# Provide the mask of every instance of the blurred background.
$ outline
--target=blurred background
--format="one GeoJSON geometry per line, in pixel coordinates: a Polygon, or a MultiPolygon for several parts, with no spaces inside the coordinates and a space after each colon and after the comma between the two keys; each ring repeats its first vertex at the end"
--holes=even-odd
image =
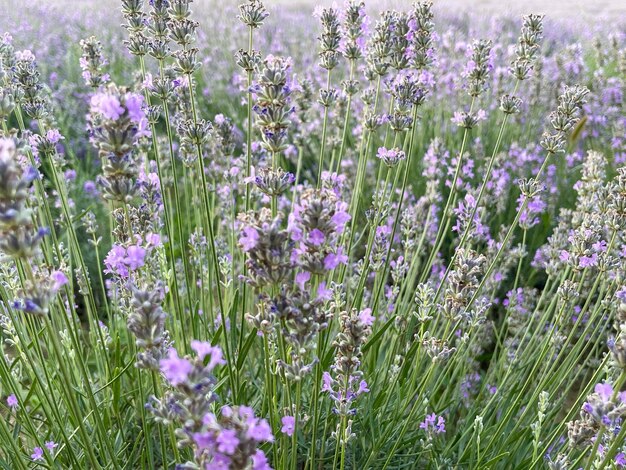
{"type": "MultiPolygon", "coordinates": [[[[541,12],[548,15],[581,22],[597,18],[619,21],[626,18],[626,0],[533,0],[513,1],[491,0],[434,0],[437,8],[477,14],[490,13],[490,14],[507,12],[512,13],[541,12]]],[[[18,2],[20,6],[31,4],[36,5],[66,5],[73,8],[87,7],[96,10],[103,10],[119,6],[119,0],[28,0],[24,2],[18,2]]],[[[329,6],[335,3],[341,5],[344,0],[267,0],[263,2],[269,7],[273,5],[297,9],[306,8],[313,8],[318,5],[329,6]]],[[[414,0],[370,0],[365,2],[368,6],[378,10],[394,6],[406,8],[412,4],[414,0]]],[[[17,0],[0,0],[0,4],[16,10],[18,6],[17,0]]],[[[194,0],[195,6],[216,5],[213,0],[194,0]]],[[[223,0],[218,4],[226,7],[239,4],[240,0],[223,0]]]]}
{"type": "MultiPolygon", "coordinates": [[[[616,15],[626,17],[626,0],[533,0],[513,1],[491,0],[434,0],[435,6],[441,9],[448,9],[471,13],[499,13],[506,12],[515,13],[540,12],[550,15],[582,21],[589,19],[601,17],[610,19],[616,15]]],[[[334,0],[266,0],[267,5],[275,4],[290,5],[294,7],[304,7],[312,5],[332,5],[334,0]]],[[[412,4],[413,0],[370,0],[367,5],[374,6],[378,9],[388,6],[408,6],[412,4]]],[[[197,0],[201,3],[205,0],[197,0]]]]}

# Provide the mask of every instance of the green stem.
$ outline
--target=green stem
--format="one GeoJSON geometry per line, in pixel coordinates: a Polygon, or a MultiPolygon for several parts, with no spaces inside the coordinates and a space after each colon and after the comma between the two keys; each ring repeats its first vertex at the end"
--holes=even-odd
{"type": "MultiPolygon", "coordinates": [[[[324,157],[326,141],[327,126],[329,106],[324,105],[324,114],[321,140],[320,149],[318,169],[317,184],[318,189],[321,184],[321,177],[323,169],[324,157]]],[[[331,77],[331,69],[327,69],[327,78],[326,91],[329,92],[330,91],[331,77]]]]}
{"type": "MultiPolygon", "coordinates": [[[[230,342],[227,336],[226,325],[227,325],[226,318],[225,305],[222,292],[221,279],[213,226],[214,221],[213,212],[210,207],[206,177],[204,169],[203,156],[203,151],[199,142],[197,145],[197,157],[202,189],[202,196],[205,213],[205,221],[208,231],[210,248],[213,259],[213,263],[216,286],[216,290],[225,340],[225,351],[230,387],[236,403],[238,393],[237,382],[234,377],[236,373],[233,369],[234,365],[231,350],[230,342]]],[[[188,73],[187,78],[192,109],[192,114],[194,125],[197,125],[197,116],[193,86],[193,77],[188,73]]]]}

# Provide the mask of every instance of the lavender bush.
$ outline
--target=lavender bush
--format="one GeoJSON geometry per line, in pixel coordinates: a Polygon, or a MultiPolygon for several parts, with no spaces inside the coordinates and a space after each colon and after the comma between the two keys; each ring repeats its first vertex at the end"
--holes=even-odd
{"type": "Polygon", "coordinates": [[[36,4],[0,18],[0,109],[0,322],[3,353],[0,362],[0,467],[8,469],[49,468],[306,469],[489,468],[608,469],[626,467],[626,169],[626,45],[623,24],[597,25],[584,31],[538,14],[482,20],[450,15],[426,1],[378,12],[355,0],[311,12],[249,0],[236,7],[181,0],[120,0],[115,9],[98,14],[36,4]]]}

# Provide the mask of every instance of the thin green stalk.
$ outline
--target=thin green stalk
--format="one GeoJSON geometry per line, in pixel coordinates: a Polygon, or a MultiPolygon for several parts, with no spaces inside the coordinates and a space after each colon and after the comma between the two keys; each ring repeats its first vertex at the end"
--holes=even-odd
{"type": "MultiPolygon", "coordinates": [[[[246,178],[250,178],[251,174],[252,150],[252,94],[251,90],[252,84],[252,70],[247,70],[247,83],[248,87],[247,98],[247,125],[246,148],[246,178]]],[[[247,305],[247,283],[243,282],[241,287],[242,291],[240,316],[241,320],[240,326],[239,337],[238,350],[242,350],[245,331],[245,317],[247,305]]],[[[246,179],[245,209],[246,213],[250,210],[251,183],[246,179]]],[[[249,26],[248,37],[248,53],[251,57],[253,49],[253,27],[249,26]]],[[[244,277],[247,276],[247,266],[245,260],[245,256],[243,256],[241,269],[244,277]]]]}
{"type": "MultiPolygon", "coordinates": [[[[176,260],[174,252],[175,236],[174,238],[173,226],[177,225],[185,276],[189,280],[189,270],[188,263],[184,248],[184,238],[182,234],[182,228],[180,223],[176,224],[175,220],[175,216],[172,212],[166,197],[163,202],[165,225],[166,232],[168,237],[167,252],[173,266],[176,260]]],[[[174,201],[176,205],[175,215],[180,217],[180,213],[177,176],[175,168],[176,164],[173,148],[173,140],[170,121],[168,103],[163,101],[163,107],[165,118],[166,130],[168,138],[170,161],[173,173],[173,183],[174,201]]],[[[186,316],[181,304],[177,275],[172,276],[173,288],[173,300],[176,307],[183,344],[183,351],[187,346],[188,342],[185,323],[186,316]]],[[[159,179],[163,188],[164,176],[162,166],[162,161],[157,141],[156,130],[156,126],[151,122],[151,131],[153,148],[159,179]]],[[[190,283],[187,281],[186,285],[189,308],[190,313],[192,313],[190,283]]],[[[142,77],[145,81],[146,73],[145,62],[143,56],[140,56],[140,62],[142,77]]],[[[159,70],[161,79],[164,79],[164,71],[163,60],[159,60],[159,70]]],[[[147,90],[145,90],[145,98],[147,103],[151,105],[151,97],[147,90]]]]}
{"type": "MultiPolygon", "coordinates": [[[[340,172],[342,160],[343,160],[344,152],[346,144],[349,125],[350,119],[352,100],[352,94],[349,94],[348,97],[347,104],[342,133],[342,137],[340,147],[337,165],[335,168],[334,161],[334,155],[330,165],[331,172],[333,171],[340,172]]],[[[350,67],[349,80],[353,82],[356,63],[355,59],[350,59],[350,67]]]]}
{"type": "MultiPolygon", "coordinates": [[[[223,298],[221,282],[221,276],[215,242],[215,238],[213,226],[214,221],[213,212],[210,207],[206,177],[204,168],[202,147],[198,142],[197,147],[198,170],[200,175],[202,191],[202,196],[205,213],[205,222],[208,229],[209,241],[213,262],[216,286],[215,290],[217,294],[219,309],[225,337],[225,352],[230,386],[236,402],[238,393],[237,382],[235,378],[236,373],[233,369],[233,356],[231,350],[230,342],[227,337],[226,326],[227,324],[226,319],[225,304],[223,298]]],[[[187,78],[192,109],[192,114],[194,125],[197,125],[197,114],[196,110],[192,76],[189,74],[187,78]]]]}
{"type": "MultiPolygon", "coordinates": [[[[464,128],[463,137],[460,151],[458,157],[455,171],[446,203],[443,209],[441,219],[438,226],[438,230],[434,245],[429,255],[424,274],[421,283],[425,280],[424,276],[430,271],[429,268],[432,264],[446,230],[444,228],[450,219],[450,215],[449,213],[452,201],[456,193],[456,188],[462,165],[466,146],[469,134],[469,128],[464,128]]],[[[471,114],[475,105],[476,97],[472,97],[469,113],[471,114]]]]}
{"type": "MultiPolygon", "coordinates": [[[[322,134],[320,146],[320,150],[318,167],[317,186],[319,188],[321,184],[321,177],[323,169],[324,157],[326,141],[327,126],[328,120],[329,106],[324,106],[324,116],[323,121],[322,134]]],[[[329,92],[330,91],[331,77],[331,69],[327,69],[327,76],[326,91],[329,92]]]]}
{"type": "Polygon", "coordinates": [[[408,154],[406,158],[406,164],[404,168],[404,175],[402,184],[402,188],[395,216],[386,256],[381,278],[378,289],[376,289],[371,311],[376,312],[379,298],[386,278],[387,270],[390,264],[392,248],[401,214],[409,175],[411,171],[411,166],[413,153],[413,146],[415,131],[417,124],[417,106],[413,105],[413,126],[410,133],[410,141],[408,154]]]}
{"type": "MultiPolygon", "coordinates": [[[[521,252],[516,271],[516,273],[512,291],[514,292],[516,291],[519,284],[519,280],[522,266],[524,258],[523,252],[521,252]]],[[[526,245],[527,232],[527,228],[524,228],[523,231],[522,239],[522,243],[521,245],[523,250],[525,249],[526,245]]]]}
{"type": "Polygon", "coordinates": [[[292,440],[291,445],[292,449],[291,460],[291,468],[295,470],[297,469],[297,458],[298,452],[297,439],[299,423],[299,415],[301,410],[302,388],[302,380],[298,380],[296,387],[296,398],[294,418],[294,430],[292,436],[292,440]]]}
{"type": "MultiPolygon", "coordinates": [[[[162,463],[166,469],[167,467],[167,450],[165,442],[165,438],[162,424],[157,423],[157,427],[158,431],[162,457],[162,463]]],[[[158,384],[158,381],[155,370],[151,370],[151,377],[154,397],[159,398],[160,396],[160,388],[158,384]]],[[[177,450],[176,445],[174,448],[176,452],[177,450]]]]}

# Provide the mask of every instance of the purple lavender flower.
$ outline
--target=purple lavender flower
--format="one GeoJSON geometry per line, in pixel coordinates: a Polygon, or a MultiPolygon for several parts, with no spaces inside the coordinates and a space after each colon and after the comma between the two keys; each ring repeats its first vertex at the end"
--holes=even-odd
{"type": "Polygon", "coordinates": [[[245,406],[234,407],[224,406],[219,417],[211,413],[207,413],[202,420],[202,429],[193,434],[193,440],[198,450],[196,454],[199,462],[204,462],[203,468],[249,468],[249,464],[252,463],[252,468],[269,469],[268,463],[264,453],[257,449],[257,445],[263,442],[273,442],[273,437],[269,425],[264,419],[257,418],[252,408],[245,406]]]}
{"type": "Polygon", "coordinates": [[[16,398],[15,394],[12,394],[8,396],[7,400],[7,404],[12,410],[16,410],[18,408],[19,404],[17,397],[16,398]]]}
{"type": "Polygon", "coordinates": [[[106,268],[105,273],[114,273],[124,277],[128,276],[128,271],[126,265],[126,249],[119,245],[113,245],[107,256],[105,257],[104,261],[106,268]]]}
{"type": "Polygon", "coordinates": [[[143,96],[133,93],[126,93],[125,98],[125,105],[128,112],[128,115],[131,120],[136,123],[139,123],[146,118],[143,108],[144,104],[144,100],[143,96]]]}
{"type": "Polygon", "coordinates": [[[334,175],[325,172],[323,179],[323,187],[317,190],[308,189],[303,192],[299,202],[295,204],[289,216],[287,229],[293,241],[297,244],[293,252],[292,261],[306,271],[318,274],[334,269],[341,264],[347,263],[348,258],[343,252],[342,247],[338,246],[339,238],[351,216],[346,211],[348,205],[339,198],[342,181],[334,175]]]}
{"type": "Polygon", "coordinates": [[[62,271],[57,270],[51,273],[51,278],[53,281],[53,290],[58,291],[62,286],[66,285],[69,281],[67,277],[62,271]]]}
{"type": "Polygon", "coordinates": [[[256,246],[259,239],[259,235],[257,231],[254,227],[245,227],[243,230],[243,236],[239,240],[240,245],[245,252],[252,250],[256,246]]]}
{"type": "Polygon", "coordinates": [[[219,434],[216,439],[217,447],[218,451],[228,455],[232,455],[235,451],[239,443],[236,431],[228,429],[223,429],[219,434]]]}
{"type": "Polygon", "coordinates": [[[135,271],[145,265],[146,256],[148,252],[148,250],[139,245],[131,245],[126,248],[120,245],[113,245],[111,249],[105,258],[104,263],[106,268],[104,272],[110,274],[115,274],[123,278],[128,277],[131,271],[135,271]]]}
{"type": "Polygon", "coordinates": [[[611,398],[613,394],[613,386],[609,383],[599,383],[601,384],[596,384],[594,391],[605,401],[609,401],[611,398]]]}
{"type": "Polygon", "coordinates": [[[60,140],[64,140],[64,137],[63,137],[58,129],[51,129],[46,132],[46,136],[47,140],[53,144],[57,144],[60,140]]]}
{"type": "Polygon", "coordinates": [[[318,286],[317,292],[318,298],[319,299],[324,301],[328,301],[332,299],[333,290],[326,287],[326,282],[322,281],[318,286]]]}
{"type": "Polygon", "coordinates": [[[371,326],[374,322],[375,321],[375,317],[370,313],[372,313],[372,309],[371,308],[367,308],[359,312],[359,319],[363,324],[367,326],[371,326]]]}
{"type": "Polygon", "coordinates": [[[45,444],[46,449],[52,454],[53,454],[55,450],[58,445],[56,442],[52,441],[49,441],[45,442],[45,444]]]}
{"type": "MultiPolygon", "coordinates": [[[[336,213],[332,216],[331,220],[335,226],[335,231],[339,234],[343,233],[346,223],[351,220],[351,216],[346,210],[340,209],[335,212],[336,213]]],[[[341,205],[338,206],[341,207],[341,205]]]]}
{"type": "Polygon", "coordinates": [[[158,247],[162,246],[162,238],[160,234],[156,233],[150,233],[145,236],[145,242],[146,242],[148,246],[154,247],[158,247]]]}
{"type": "Polygon", "coordinates": [[[252,470],[272,470],[272,469],[265,454],[262,450],[257,450],[251,458],[252,462],[252,470]]]}
{"type": "Polygon", "coordinates": [[[92,197],[96,197],[99,193],[95,182],[90,180],[88,180],[84,182],[83,187],[84,192],[88,195],[92,197]]]}
{"type": "Polygon", "coordinates": [[[420,429],[423,429],[430,433],[440,434],[445,432],[445,419],[441,416],[437,416],[436,412],[429,415],[426,415],[425,419],[419,426],[420,429]]]}
{"type": "Polygon", "coordinates": [[[70,170],[66,170],[63,174],[64,178],[69,182],[73,181],[76,179],[77,175],[76,171],[72,169],[68,169],[70,170]]]}
{"type": "Polygon", "coordinates": [[[348,256],[343,253],[343,248],[339,247],[336,253],[329,253],[324,259],[324,268],[328,271],[332,270],[336,268],[342,264],[347,264],[348,260],[348,256]]]}
{"type": "Polygon", "coordinates": [[[108,93],[101,92],[93,95],[90,101],[91,111],[93,113],[98,113],[102,115],[106,118],[114,121],[119,119],[124,114],[125,110],[116,96],[108,93]]]}
{"type": "Polygon", "coordinates": [[[308,239],[309,242],[315,246],[319,246],[320,245],[324,242],[325,238],[324,234],[320,230],[316,228],[310,232],[308,239]]]}
{"type": "Polygon", "coordinates": [[[146,251],[143,247],[132,245],[127,248],[126,253],[126,257],[124,260],[125,264],[132,270],[135,270],[143,266],[145,261],[146,251]]]}
{"type": "Polygon", "coordinates": [[[593,253],[589,256],[585,255],[580,256],[579,258],[579,262],[578,266],[581,268],[586,268],[596,266],[598,261],[598,257],[597,253],[593,253]]]}
{"type": "Polygon", "coordinates": [[[229,470],[231,461],[227,456],[218,454],[216,453],[213,457],[211,462],[206,463],[204,468],[207,470],[229,470]]]}
{"type": "Polygon", "coordinates": [[[325,371],[323,374],[322,381],[322,386],[321,391],[324,392],[329,391],[329,392],[333,390],[332,387],[334,381],[333,381],[332,377],[329,372],[325,371]]]}
{"type": "Polygon", "coordinates": [[[218,346],[213,346],[208,342],[204,342],[193,340],[191,343],[191,347],[196,353],[200,360],[204,360],[208,354],[210,358],[207,368],[212,371],[217,365],[224,365],[227,363],[223,358],[223,354],[221,348],[218,346]]]}
{"type": "Polygon", "coordinates": [[[393,167],[403,160],[407,158],[405,152],[398,148],[388,149],[384,147],[380,147],[377,152],[376,157],[380,159],[389,167],[393,167]]]}
{"type": "Polygon", "coordinates": [[[250,419],[248,422],[249,427],[247,433],[248,437],[259,442],[270,442],[274,439],[269,425],[266,420],[260,419],[250,419]]]}
{"type": "Polygon", "coordinates": [[[295,430],[295,418],[292,416],[285,416],[281,418],[281,423],[282,425],[281,432],[287,435],[288,436],[292,436],[295,430]]]}
{"type": "Polygon", "coordinates": [[[40,447],[36,447],[33,449],[33,453],[31,454],[31,458],[35,461],[39,461],[44,459],[44,453],[42,448],[40,447]]]}
{"type": "Polygon", "coordinates": [[[192,372],[193,368],[192,364],[186,359],[179,357],[176,349],[172,348],[168,351],[168,358],[160,360],[160,367],[162,372],[170,383],[174,386],[176,386],[186,381],[189,374],[192,372]]]}
{"type": "Polygon", "coordinates": [[[309,281],[311,277],[311,273],[306,271],[305,271],[298,273],[295,278],[296,283],[302,291],[305,289],[305,284],[309,281]]]}
{"type": "Polygon", "coordinates": [[[574,443],[583,443],[589,441],[593,434],[601,426],[611,426],[621,421],[626,414],[626,395],[617,394],[616,400],[613,396],[615,395],[613,386],[609,383],[598,383],[594,389],[594,393],[589,395],[580,412],[580,420],[573,421],[568,423],[568,432],[570,440],[574,443]]]}

